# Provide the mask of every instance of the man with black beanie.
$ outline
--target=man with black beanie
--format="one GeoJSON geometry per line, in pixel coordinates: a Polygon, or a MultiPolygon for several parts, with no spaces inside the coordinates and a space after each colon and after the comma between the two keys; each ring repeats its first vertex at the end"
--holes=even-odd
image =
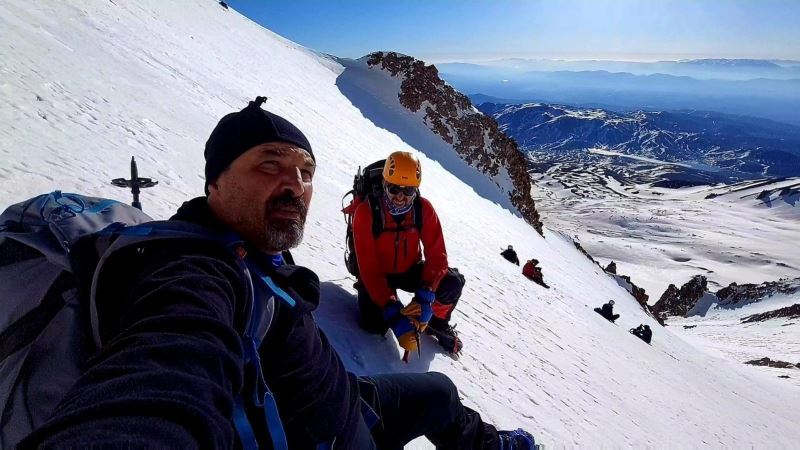
{"type": "Polygon", "coordinates": [[[265,98],[259,97],[242,110],[222,118],[206,143],[206,195],[184,203],[171,220],[190,222],[218,236],[237,235],[245,244],[235,249],[236,257],[247,266],[248,278],[230,255],[217,248],[168,242],[136,253],[123,269],[102,275],[115,287],[115,295],[98,295],[98,321],[106,336],[104,345],[48,423],[19,444],[21,448],[130,448],[205,448],[396,449],[424,434],[439,448],[468,449],[533,449],[533,437],[521,430],[501,432],[481,421],[479,414],[462,405],[455,387],[448,377],[439,373],[378,375],[358,378],[348,372],[311,314],[319,302],[319,279],[311,270],[288,263],[282,253],[300,244],[313,189],[316,162],[310,143],[300,130],[287,120],[260,107],[265,98]],[[248,299],[271,308],[259,339],[247,342],[243,324],[248,299]]]}

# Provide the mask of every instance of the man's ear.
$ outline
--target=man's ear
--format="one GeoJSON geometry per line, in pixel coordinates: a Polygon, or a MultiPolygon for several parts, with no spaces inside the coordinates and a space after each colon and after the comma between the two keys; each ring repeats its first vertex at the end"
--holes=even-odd
{"type": "Polygon", "coordinates": [[[219,178],[217,178],[217,179],[210,183],[208,185],[207,190],[208,188],[208,193],[207,197],[211,199],[212,196],[217,197],[219,196],[219,188],[220,190],[219,182],[219,178]]]}
{"type": "Polygon", "coordinates": [[[217,182],[215,181],[208,184],[208,188],[210,192],[217,191],[218,189],[217,182]]]}

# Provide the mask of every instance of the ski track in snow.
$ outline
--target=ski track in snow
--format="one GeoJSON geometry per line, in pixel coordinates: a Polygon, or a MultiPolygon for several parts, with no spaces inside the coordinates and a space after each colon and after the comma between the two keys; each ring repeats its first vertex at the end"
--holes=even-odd
{"type": "MultiPolygon", "coordinates": [[[[156,218],[166,218],[184,201],[203,192],[203,143],[218,119],[260,94],[271,97],[265,106],[297,124],[309,137],[319,164],[304,244],[294,252],[298,261],[320,274],[323,295],[317,319],[350,370],[360,374],[437,370],[452,376],[465,403],[502,428],[525,427],[550,448],[591,447],[794,447],[800,436],[800,388],[769,373],[701,352],[668,329],[659,328],[618,284],[578,252],[561,234],[548,230],[544,240],[514,214],[482,196],[425,154],[433,149],[421,148],[424,177],[422,191],[436,206],[443,224],[451,265],[459,268],[468,280],[454,320],[466,345],[458,361],[441,353],[431,338],[424,337],[421,357],[414,355],[403,365],[394,337],[369,336],[356,327],[355,292],[342,262],[344,225],[340,211],[340,198],[350,187],[355,169],[397,150],[413,150],[400,137],[373,124],[336,86],[344,67],[282,38],[212,1],[158,2],[87,2],[7,2],[0,4],[0,182],[0,205],[4,206],[54,188],[128,200],[129,194],[108,184],[109,179],[128,175],[129,156],[136,155],[141,176],[157,178],[159,185],[141,193],[145,210],[156,218]],[[503,261],[498,252],[511,242],[523,259],[534,256],[542,262],[549,291],[522,278],[519,267],[503,261]],[[618,324],[610,324],[591,310],[611,298],[617,299],[618,324]],[[629,335],[628,328],[647,322],[656,330],[652,347],[629,335]]],[[[413,448],[430,448],[423,438],[409,445],[413,448]]],[[[394,85],[386,76],[386,90],[394,85]]]]}

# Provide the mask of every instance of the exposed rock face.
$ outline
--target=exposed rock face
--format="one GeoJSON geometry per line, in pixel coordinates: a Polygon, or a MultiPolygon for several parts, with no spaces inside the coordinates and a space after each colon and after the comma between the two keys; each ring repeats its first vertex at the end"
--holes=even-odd
{"type": "Polygon", "coordinates": [[[766,357],[756,360],[746,361],[745,364],[753,365],[758,366],[765,366],[777,368],[787,368],[791,369],[796,368],[800,368],[800,364],[795,364],[787,362],[782,361],[772,360],[766,357]]]}
{"type": "Polygon", "coordinates": [[[582,246],[579,242],[573,239],[573,243],[575,247],[591,261],[600,267],[602,267],[582,246]]]}
{"type": "Polygon", "coordinates": [[[630,277],[625,275],[620,275],[620,277],[627,281],[631,286],[630,293],[645,310],[650,311],[650,308],[648,304],[649,296],[643,288],[637,286],[632,282],[630,277]]]}
{"type": "Polygon", "coordinates": [[[742,319],[742,323],[758,322],[776,318],[780,318],[785,317],[791,319],[800,318],[800,304],[795,304],[790,306],[767,312],[748,316],[742,319]]]}
{"type": "Polygon", "coordinates": [[[734,308],[759,301],[775,294],[791,294],[800,291],[800,278],[794,279],[784,279],[777,281],[763,283],[758,285],[754,284],[747,284],[739,285],[733,283],[717,292],[717,296],[720,300],[719,307],[734,308]]]}
{"type": "Polygon", "coordinates": [[[629,292],[645,311],[657,320],[662,325],[664,325],[663,320],[658,315],[654,314],[648,303],[649,297],[644,289],[634,284],[629,276],[616,274],[615,273],[607,272],[616,279],[619,284],[629,292]]]}
{"type": "Polygon", "coordinates": [[[652,308],[653,312],[657,317],[664,313],[670,315],[685,316],[697,303],[705,294],[707,290],[707,281],[705,277],[701,275],[696,275],[679,289],[674,284],[670,284],[665,292],[652,308]]]}
{"type": "Polygon", "coordinates": [[[617,273],[617,267],[614,261],[611,261],[604,270],[608,273],[615,274],[617,273]]]}
{"type": "Polygon", "coordinates": [[[399,98],[401,105],[414,112],[423,111],[426,124],[447,143],[452,145],[457,152],[467,163],[493,178],[498,177],[503,169],[507,172],[514,189],[508,193],[510,200],[527,222],[542,234],[542,224],[531,195],[531,186],[527,160],[515,141],[499,130],[496,120],[481,113],[473,107],[468,98],[444,82],[439,76],[436,67],[410,57],[391,52],[376,52],[368,55],[367,64],[371,67],[377,67],[388,72],[394,77],[403,77],[399,98]]]}

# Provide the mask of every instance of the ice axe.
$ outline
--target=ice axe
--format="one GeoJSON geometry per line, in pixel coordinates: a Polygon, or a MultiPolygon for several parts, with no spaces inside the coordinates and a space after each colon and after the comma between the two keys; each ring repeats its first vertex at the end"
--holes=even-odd
{"type": "MultiPolygon", "coordinates": [[[[421,345],[420,334],[419,330],[415,330],[415,339],[417,344],[418,356],[420,359],[421,357],[421,345]]],[[[405,350],[402,359],[403,362],[408,363],[409,354],[409,350],[405,350]]]]}

